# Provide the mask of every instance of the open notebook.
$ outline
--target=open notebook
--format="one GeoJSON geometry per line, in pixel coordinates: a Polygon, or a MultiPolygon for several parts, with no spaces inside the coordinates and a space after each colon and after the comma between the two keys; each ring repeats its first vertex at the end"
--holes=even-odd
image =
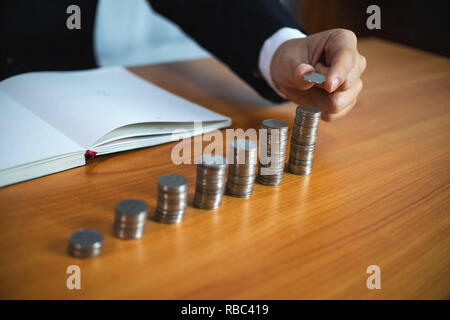
{"type": "Polygon", "coordinates": [[[202,121],[202,133],[230,126],[231,119],[206,109],[162,89],[142,79],[121,67],[114,67],[87,71],[63,72],[35,72],[15,76],[0,82],[0,187],[83,165],[85,164],[85,155],[88,150],[99,155],[139,148],[165,143],[194,135],[194,121],[202,121]]]}

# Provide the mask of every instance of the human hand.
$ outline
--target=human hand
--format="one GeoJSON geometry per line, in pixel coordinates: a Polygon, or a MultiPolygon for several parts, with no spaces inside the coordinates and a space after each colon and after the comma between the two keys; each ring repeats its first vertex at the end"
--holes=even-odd
{"type": "Polygon", "coordinates": [[[357,38],[353,32],[345,29],[332,29],[314,34],[305,38],[289,40],[282,44],[274,54],[271,64],[271,76],[276,87],[290,100],[299,105],[314,104],[322,109],[322,119],[328,121],[337,119],[347,114],[356,104],[357,98],[363,87],[360,77],[366,67],[366,58],[357,52],[357,38]],[[319,85],[303,80],[303,74],[314,70],[327,76],[324,84],[319,85]]]}

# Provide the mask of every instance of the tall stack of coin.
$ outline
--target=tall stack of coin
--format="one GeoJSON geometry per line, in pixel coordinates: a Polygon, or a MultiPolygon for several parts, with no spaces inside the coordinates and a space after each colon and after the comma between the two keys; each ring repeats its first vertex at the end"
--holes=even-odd
{"type": "Polygon", "coordinates": [[[261,129],[264,130],[260,136],[260,154],[257,180],[260,184],[273,186],[280,184],[284,175],[284,169],[286,158],[286,149],[288,138],[288,134],[289,124],[283,121],[274,119],[267,119],[262,122],[261,129]]]}
{"type": "Polygon", "coordinates": [[[160,176],[157,182],[158,193],[157,204],[154,216],[155,221],[163,223],[168,223],[172,224],[181,222],[183,219],[187,205],[188,193],[188,182],[186,178],[180,175],[172,174],[160,176]]]}
{"type": "Polygon", "coordinates": [[[92,229],[80,229],[72,234],[69,240],[69,244],[67,250],[70,255],[77,258],[89,258],[94,257],[100,254],[103,244],[103,237],[102,233],[96,230],[92,229]]]}
{"type": "Polygon", "coordinates": [[[229,167],[228,179],[226,188],[228,194],[232,196],[245,198],[250,196],[253,192],[255,178],[256,172],[258,147],[256,142],[244,139],[239,139],[232,142],[231,147],[233,158],[233,160],[229,167]]]}
{"type": "Polygon", "coordinates": [[[291,141],[290,155],[289,160],[289,167],[288,165],[289,172],[300,175],[307,175],[311,173],[312,168],[316,141],[320,119],[321,111],[318,107],[312,106],[298,106],[296,110],[296,114],[291,141]]]}
{"type": "Polygon", "coordinates": [[[133,199],[129,199],[121,201],[117,204],[115,212],[115,220],[113,226],[113,231],[115,236],[122,239],[137,239],[141,238],[144,234],[145,230],[145,226],[147,218],[149,207],[147,203],[141,200],[133,199]]]}
{"type": "Polygon", "coordinates": [[[200,162],[197,166],[197,170],[196,189],[194,199],[194,205],[199,208],[204,209],[217,209],[221,204],[225,186],[226,170],[227,166],[226,159],[222,156],[211,154],[207,154],[200,157],[200,162]]]}

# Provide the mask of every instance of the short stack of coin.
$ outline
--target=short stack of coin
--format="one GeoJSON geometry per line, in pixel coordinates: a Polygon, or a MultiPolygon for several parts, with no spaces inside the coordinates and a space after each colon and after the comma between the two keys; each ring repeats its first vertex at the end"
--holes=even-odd
{"type": "Polygon", "coordinates": [[[117,204],[115,212],[115,218],[113,226],[113,231],[115,236],[122,239],[137,239],[141,238],[144,234],[148,211],[149,211],[149,207],[147,203],[141,200],[135,199],[128,199],[122,201],[117,204]]]}
{"type": "Polygon", "coordinates": [[[157,204],[154,216],[154,220],[158,222],[172,224],[181,222],[183,219],[187,205],[188,193],[188,182],[186,178],[180,175],[172,174],[160,176],[157,182],[158,193],[157,204]]]}
{"type": "Polygon", "coordinates": [[[272,186],[280,184],[284,175],[284,169],[286,158],[286,149],[288,138],[288,134],[289,124],[283,121],[274,119],[267,119],[262,122],[261,129],[266,130],[260,133],[260,155],[257,180],[260,184],[272,186]]]}
{"type": "Polygon", "coordinates": [[[307,175],[312,172],[312,168],[316,141],[321,114],[320,108],[313,106],[298,106],[296,110],[296,114],[291,141],[289,163],[288,168],[289,172],[300,175],[307,175]]]}
{"type": "Polygon", "coordinates": [[[202,156],[197,167],[196,189],[194,199],[194,205],[199,208],[204,209],[215,209],[221,206],[225,186],[226,172],[227,165],[226,160],[223,156],[211,154],[207,154],[202,156]]]}
{"type": "Polygon", "coordinates": [[[69,244],[67,250],[70,255],[77,258],[90,258],[99,255],[102,249],[103,243],[103,237],[102,233],[96,230],[92,229],[80,229],[72,234],[69,240],[69,244]]]}
{"type": "Polygon", "coordinates": [[[228,194],[235,197],[248,198],[253,192],[254,184],[256,173],[258,147],[256,142],[244,139],[239,139],[231,142],[231,147],[233,159],[230,164],[226,189],[228,194]]]}

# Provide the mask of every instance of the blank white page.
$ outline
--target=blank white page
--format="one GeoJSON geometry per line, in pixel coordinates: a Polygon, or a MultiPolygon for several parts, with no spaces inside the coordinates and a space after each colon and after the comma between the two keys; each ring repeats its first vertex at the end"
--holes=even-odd
{"type": "Polygon", "coordinates": [[[83,148],[41,119],[12,99],[0,91],[0,148],[2,155],[0,158],[0,171],[9,168],[62,155],[63,154],[83,151],[83,148]]]}
{"type": "Polygon", "coordinates": [[[128,71],[120,67],[113,67],[86,71],[64,72],[36,72],[19,75],[0,82],[0,90],[7,94],[80,145],[86,149],[93,145],[99,138],[116,128],[136,123],[151,122],[182,122],[205,121],[227,121],[231,119],[206,109],[151,84],[128,71]]]}

